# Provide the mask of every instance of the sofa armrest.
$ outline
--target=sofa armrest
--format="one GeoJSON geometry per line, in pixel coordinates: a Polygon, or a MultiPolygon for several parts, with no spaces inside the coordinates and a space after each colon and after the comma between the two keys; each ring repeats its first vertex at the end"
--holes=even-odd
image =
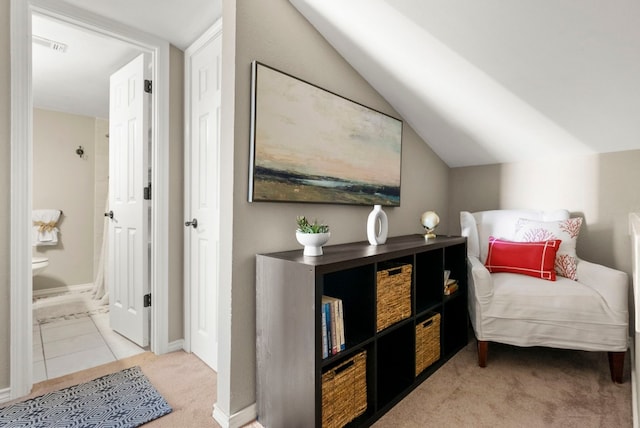
{"type": "Polygon", "coordinates": [[[468,278],[470,295],[475,296],[479,303],[484,305],[489,303],[489,300],[493,294],[493,284],[490,272],[487,269],[476,256],[468,255],[468,278]]]}
{"type": "Polygon", "coordinates": [[[629,284],[628,275],[624,272],[601,265],[582,260],[579,260],[577,267],[577,277],[579,282],[596,290],[605,300],[611,309],[622,312],[628,312],[628,290],[629,284]]]}

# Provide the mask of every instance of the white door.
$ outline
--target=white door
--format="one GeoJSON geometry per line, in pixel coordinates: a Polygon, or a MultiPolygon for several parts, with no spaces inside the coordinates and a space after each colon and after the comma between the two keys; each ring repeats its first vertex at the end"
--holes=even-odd
{"type": "Polygon", "coordinates": [[[151,95],[144,90],[145,77],[149,62],[148,54],[142,54],[110,77],[109,173],[109,243],[107,280],[110,304],[110,327],[142,347],[149,345],[149,332],[150,308],[144,306],[144,296],[149,293],[149,217],[150,201],[144,199],[144,187],[149,185],[149,123],[148,114],[151,95]]]}
{"type": "Polygon", "coordinates": [[[206,39],[204,44],[196,42],[199,46],[195,50],[187,49],[187,58],[189,102],[189,137],[186,164],[187,205],[186,240],[188,247],[186,264],[190,300],[189,304],[191,351],[213,369],[217,371],[217,341],[218,260],[219,254],[219,201],[218,188],[221,88],[220,70],[221,64],[221,36],[206,39]]]}

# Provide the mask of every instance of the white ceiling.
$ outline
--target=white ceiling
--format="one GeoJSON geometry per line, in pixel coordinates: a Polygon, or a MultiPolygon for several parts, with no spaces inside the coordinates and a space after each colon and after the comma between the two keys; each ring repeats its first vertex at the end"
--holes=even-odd
{"type": "MultiPolygon", "coordinates": [[[[108,118],[109,76],[140,53],[129,44],[102,36],[34,14],[32,21],[32,34],[69,45],[67,51],[63,53],[48,49],[38,44],[33,44],[33,87],[35,107],[94,117],[108,118]]],[[[63,2],[138,29],[165,40],[183,50],[193,42],[221,16],[221,0],[134,0],[67,0],[63,2]]]]}
{"type": "Polygon", "coordinates": [[[499,0],[448,0],[289,0],[318,30],[387,100],[449,166],[464,166],[593,153],[640,149],[640,2],[610,0],[604,8],[600,0],[526,0],[515,2],[499,0]]]}
{"type": "Polygon", "coordinates": [[[108,118],[109,102],[109,78],[112,73],[137,56],[141,52],[126,43],[97,35],[59,22],[34,15],[32,21],[32,34],[68,45],[66,52],[62,53],[36,43],[32,47],[32,66],[34,107],[93,117],[108,118]]]}

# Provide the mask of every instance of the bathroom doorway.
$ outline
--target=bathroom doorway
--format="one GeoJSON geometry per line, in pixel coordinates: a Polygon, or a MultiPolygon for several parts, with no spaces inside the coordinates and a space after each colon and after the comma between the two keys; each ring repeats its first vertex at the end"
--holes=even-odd
{"type": "Polygon", "coordinates": [[[151,107],[153,152],[151,177],[154,183],[154,198],[151,203],[152,218],[150,230],[152,242],[150,246],[151,260],[151,291],[154,297],[154,306],[150,308],[151,318],[150,350],[158,354],[168,352],[167,328],[168,256],[166,249],[168,224],[166,216],[168,193],[167,173],[168,163],[168,72],[169,44],[164,41],[71,6],[34,0],[29,1],[11,0],[11,85],[12,89],[11,108],[11,225],[11,273],[10,354],[11,398],[17,398],[29,392],[33,383],[32,316],[32,272],[30,266],[32,248],[31,229],[32,157],[32,121],[33,107],[31,97],[31,21],[32,15],[43,15],[100,35],[132,44],[151,55],[153,67],[153,79],[155,91],[151,107]]]}
{"type": "MultiPolygon", "coordinates": [[[[32,73],[34,108],[33,115],[33,188],[32,201],[34,213],[61,212],[54,232],[57,239],[40,241],[34,230],[34,257],[47,260],[48,266],[33,278],[33,383],[38,382],[134,355],[146,350],[113,331],[110,321],[110,306],[105,273],[108,243],[107,226],[110,220],[103,215],[108,212],[109,174],[110,157],[109,142],[109,76],[143,52],[128,43],[91,32],[35,13],[32,17],[32,73]]],[[[135,259],[150,257],[145,247],[135,259]]]]}

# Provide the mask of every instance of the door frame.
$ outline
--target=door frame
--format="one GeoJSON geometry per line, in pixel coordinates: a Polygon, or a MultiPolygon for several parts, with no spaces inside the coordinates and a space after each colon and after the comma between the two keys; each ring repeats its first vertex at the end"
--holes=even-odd
{"type": "MultiPolygon", "coordinates": [[[[191,57],[195,53],[207,43],[216,37],[222,37],[222,18],[220,18],[194,42],[185,50],[184,59],[184,75],[185,79],[184,100],[184,169],[185,173],[184,194],[184,213],[191,213],[191,204],[192,190],[189,171],[191,167],[190,163],[191,149],[192,144],[191,137],[191,57]]],[[[192,332],[191,317],[192,312],[191,303],[191,278],[190,271],[191,247],[192,233],[184,233],[184,240],[184,345],[183,347],[186,352],[191,352],[191,330],[192,332]]],[[[218,188],[214,190],[220,194],[221,181],[218,178],[218,188]]],[[[220,272],[214,273],[218,278],[218,287],[220,283],[220,272]]],[[[218,306],[213,310],[218,311],[218,306]]],[[[220,266],[220,262],[216,265],[220,266]]]]}
{"type": "Polygon", "coordinates": [[[168,259],[169,117],[169,43],[143,32],[57,0],[10,0],[11,136],[10,153],[10,217],[10,399],[18,398],[29,393],[32,387],[32,300],[31,239],[33,123],[31,37],[31,16],[35,13],[59,20],[72,25],[132,44],[152,54],[154,89],[152,127],[152,176],[154,191],[152,200],[151,251],[151,290],[152,294],[150,346],[153,353],[162,354],[169,351],[168,332],[168,259]]]}

